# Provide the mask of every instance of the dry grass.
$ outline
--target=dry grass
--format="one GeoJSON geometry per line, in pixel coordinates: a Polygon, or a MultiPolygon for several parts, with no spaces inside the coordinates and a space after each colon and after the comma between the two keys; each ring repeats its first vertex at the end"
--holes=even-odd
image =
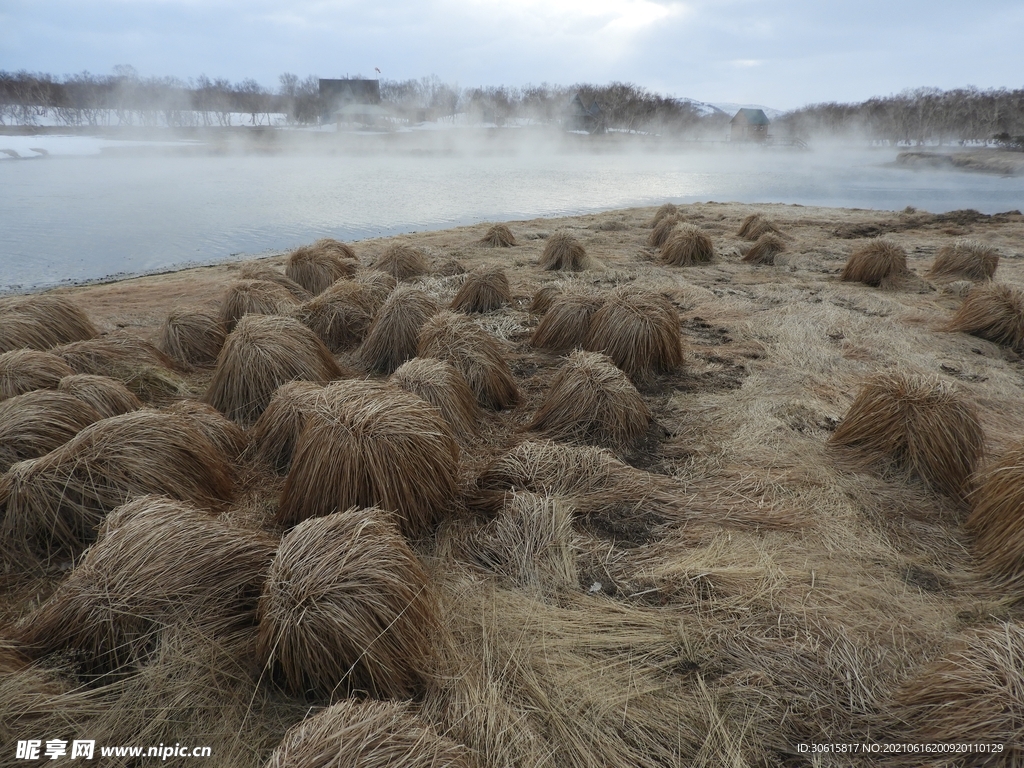
{"type": "Polygon", "coordinates": [[[842,447],[856,464],[866,466],[889,464],[898,470],[915,474],[928,486],[960,499],[969,489],[969,481],[983,452],[984,437],[976,408],[949,383],[935,376],[898,372],[876,375],[865,384],[829,440],[831,446],[842,447]]]}
{"type": "Polygon", "coordinates": [[[182,366],[151,343],[135,336],[119,333],[55,347],[52,351],[66,361],[75,373],[105,376],[117,379],[142,400],[156,402],[187,395],[187,384],[179,374],[185,371],[182,366]]]}
{"type": "Polygon", "coordinates": [[[555,295],[552,299],[548,309],[532,334],[530,342],[532,346],[555,352],[563,352],[583,345],[587,337],[593,317],[606,301],[604,296],[595,294],[574,292],[555,295]]]}
{"type": "Polygon", "coordinates": [[[413,539],[427,534],[437,521],[450,512],[456,496],[459,450],[450,428],[438,410],[406,391],[374,382],[341,382],[325,390],[315,407],[306,414],[305,423],[297,441],[277,517],[279,524],[290,525],[352,506],[378,506],[395,514],[400,529],[413,539]]]}
{"type": "Polygon", "coordinates": [[[219,310],[219,319],[226,332],[233,330],[238,320],[245,315],[288,315],[294,309],[296,302],[292,294],[284,287],[274,282],[251,280],[239,280],[229,286],[222,297],[219,310]]]}
{"type": "Polygon", "coordinates": [[[293,694],[331,698],[359,690],[380,697],[408,698],[421,690],[431,653],[432,639],[439,617],[425,571],[387,513],[374,508],[355,508],[302,522],[285,535],[272,564],[259,603],[258,655],[293,694]]]}
{"type": "Polygon", "coordinates": [[[72,395],[96,410],[102,419],[120,415],[141,409],[143,405],[139,398],[118,381],[109,377],[86,374],[77,374],[63,377],[58,384],[58,391],[72,395]]]}
{"type": "Polygon", "coordinates": [[[496,224],[490,227],[480,242],[491,247],[512,247],[518,245],[514,235],[508,226],[503,224],[496,224]]]}
{"type": "Polygon", "coordinates": [[[86,427],[102,418],[95,409],[71,395],[48,390],[37,390],[0,401],[0,473],[5,472],[14,464],[21,461],[42,456],[67,442],[86,427]]]}
{"type": "Polygon", "coordinates": [[[340,353],[358,345],[366,335],[372,319],[373,301],[366,286],[349,280],[338,280],[318,295],[298,308],[294,316],[315,333],[333,353],[340,353]]]}
{"type": "Polygon", "coordinates": [[[999,262],[999,255],[996,249],[976,240],[961,238],[940,248],[932,265],[926,275],[932,280],[951,281],[961,279],[976,281],[985,281],[993,279],[999,262]]]}
{"type": "Polygon", "coordinates": [[[276,390],[267,407],[249,431],[257,457],[266,463],[278,473],[286,473],[290,465],[297,440],[305,426],[307,414],[314,408],[323,388],[320,384],[307,381],[292,381],[282,385],[276,390]]]}
{"type": "Polygon", "coordinates": [[[470,768],[473,764],[465,747],[437,734],[433,728],[417,715],[409,703],[392,701],[357,701],[352,699],[339,702],[308,717],[289,731],[271,756],[266,768],[386,768],[393,765],[408,768],[470,768]]]}
{"type": "Polygon", "coordinates": [[[974,285],[948,325],[947,330],[955,332],[964,332],[1024,352],[1024,290],[1005,284],[974,285]]]}
{"type": "Polygon", "coordinates": [[[672,372],[683,364],[683,350],[678,313],[672,304],[661,295],[628,287],[615,288],[601,307],[593,315],[584,345],[587,350],[604,353],[634,381],[642,381],[654,374],[672,372]]]}
{"type": "Polygon", "coordinates": [[[454,258],[446,258],[437,263],[432,270],[433,275],[439,277],[452,277],[464,274],[468,272],[462,262],[454,258]]]}
{"type": "Polygon", "coordinates": [[[173,402],[166,410],[189,420],[196,429],[207,437],[228,459],[237,460],[248,445],[248,438],[244,430],[210,405],[190,399],[173,402]]]}
{"type": "Polygon", "coordinates": [[[539,263],[541,269],[548,270],[581,271],[589,268],[590,262],[585,249],[576,238],[567,232],[560,231],[552,234],[546,241],[539,263]]]}
{"type": "Polygon", "coordinates": [[[364,363],[374,372],[390,374],[400,365],[416,355],[420,330],[426,321],[441,309],[438,303],[424,291],[408,286],[399,286],[390,294],[371,325],[359,354],[364,363]]]}
{"type": "Polygon", "coordinates": [[[189,420],[177,415],[150,410],[142,410],[95,422],[66,443],[42,457],[14,465],[8,473],[7,511],[0,527],[5,543],[19,551],[44,557],[76,552],[93,540],[105,515],[132,497],[147,494],[164,495],[210,509],[220,509],[232,496],[231,472],[222,453],[189,420]]]}
{"type": "Polygon", "coordinates": [[[55,389],[62,378],[73,373],[65,361],[59,357],[50,353],[31,349],[18,349],[0,354],[0,401],[38,389],[55,389]]]}
{"type": "Polygon", "coordinates": [[[211,381],[203,400],[231,419],[245,425],[251,425],[264,410],[278,387],[291,380],[304,380],[323,383],[342,376],[343,372],[329,351],[314,333],[293,318],[254,315],[242,318],[235,330],[229,335],[221,352],[211,381]]]}
{"type": "Polygon", "coordinates": [[[666,216],[659,221],[653,228],[647,242],[648,246],[654,248],[661,248],[673,233],[680,220],[677,216],[666,216]]]}
{"type": "Polygon", "coordinates": [[[539,289],[532,298],[529,310],[530,313],[536,315],[543,315],[548,311],[562,292],[557,288],[553,286],[546,286],[539,289]]]}
{"type": "Polygon", "coordinates": [[[1002,579],[1009,581],[1024,581],[1024,517],[1021,513],[1024,508],[1024,443],[1018,443],[980,474],[971,498],[972,511],[966,522],[967,529],[974,536],[974,549],[984,568],[1002,579]]]}
{"type": "Polygon", "coordinates": [[[187,366],[210,366],[214,364],[226,338],[227,330],[222,320],[206,312],[183,310],[174,310],[168,316],[162,326],[157,346],[161,351],[181,364],[187,366]]]}
{"type": "Polygon", "coordinates": [[[483,267],[468,274],[450,305],[453,310],[472,313],[484,313],[494,311],[511,303],[512,297],[508,278],[504,270],[498,267],[483,267]]]}
{"type": "Polygon", "coordinates": [[[658,208],[651,223],[651,227],[657,227],[664,219],[676,216],[679,212],[679,208],[675,204],[669,203],[665,203],[658,208]]]}
{"type": "Polygon", "coordinates": [[[355,282],[367,289],[366,298],[371,315],[375,316],[397,285],[397,280],[391,275],[374,269],[361,272],[356,276],[355,282]]]}
{"type": "Polygon", "coordinates": [[[664,263],[674,266],[691,266],[697,264],[710,263],[714,258],[714,246],[710,236],[699,227],[692,224],[683,224],[677,228],[661,247],[660,258],[664,263]]]}
{"type": "Polygon", "coordinates": [[[759,236],[743,257],[744,262],[770,265],[774,265],[776,256],[786,250],[785,242],[776,234],[769,232],[759,236]]]}
{"type": "Polygon", "coordinates": [[[907,265],[907,255],[905,249],[893,241],[883,238],[878,238],[854,249],[840,273],[840,280],[848,282],[860,282],[873,287],[888,288],[898,288],[911,273],[907,265]]]}
{"type": "Polygon", "coordinates": [[[755,241],[767,234],[773,234],[778,235],[780,231],[777,226],[768,219],[762,213],[754,213],[745,217],[737,233],[739,237],[751,241],[755,241]]]}
{"type": "Polygon", "coordinates": [[[62,651],[73,650],[84,668],[97,675],[143,662],[152,651],[156,635],[169,623],[185,622],[203,626],[210,632],[223,634],[256,624],[256,604],[274,554],[274,541],[266,535],[233,527],[188,504],[157,496],[142,496],[112,511],[97,542],[61,583],[54,594],[19,625],[14,636],[36,657],[62,651]]]}
{"type": "Polygon", "coordinates": [[[448,361],[460,371],[482,406],[496,410],[513,407],[519,402],[520,396],[516,382],[507,362],[507,354],[498,340],[467,317],[445,310],[435,315],[424,324],[420,332],[417,355],[421,357],[435,358],[448,361]]]}
{"type": "Polygon", "coordinates": [[[447,361],[430,358],[417,357],[408,361],[398,368],[390,378],[391,383],[421,398],[438,409],[457,436],[477,435],[481,412],[475,394],[460,371],[447,361]]]}
{"type": "Polygon", "coordinates": [[[0,298],[0,353],[23,348],[46,350],[58,345],[94,338],[99,332],[83,311],[69,298],[51,294],[0,298]]]}
{"type": "Polygon", "coordinates": [[[394,243],[387,248],[374,264],[374,268],[391,275],[397,280],[403,280],[428,274],[429,268],[425,255],[419,249],[405,243],[394,243]]]}
{"type": "Polygon", "coordinates": [[[243,280],[251,280],[275,283],[287,289],[294,299],[299,302],[307,301],[311,296],[309,291],[286,275],[268,266],[257,264],[248,264],[242,266],[239,272],[239,278],[243,280]]]}
{"type": "Polygon", "coordinates": [[[347,245],[331,238],[324,238],[310,245],[300,247],[291,253],[286,262],[285,275],[314,296],[325,290],[338,279],[353,277],[357,273],[358,265],[354,251],[347,245]]]}
{"type": "Polygon", "coordinates": [[[552,439],[599,445],[616,449],[625,449],[645,433],[652,419],[652,413],[639,393],[626,376],[606,355],[578,350],[572,353],[556,374],[544,401],[527,428],[542,432],[552,439]]]}

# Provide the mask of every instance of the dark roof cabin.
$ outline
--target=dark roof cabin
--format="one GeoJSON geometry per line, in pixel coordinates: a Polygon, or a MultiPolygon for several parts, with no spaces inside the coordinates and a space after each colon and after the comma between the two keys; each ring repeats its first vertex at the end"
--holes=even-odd
{"type": "Polygon", "coordinates": [[[351,113],[351,105],[379,105],[381,100],[380,96],[379,81],[374,79],[319,79],[319,93],[323,107],[323,120],[328,121],[332,120],[339,111],[347,107],[351,113]]]}
{"type": "Polygon", "coordinates": [[[595,99],[589,107],[585,106],[580,94],[577,92],[570,101],[568,108],[568,113],[566,124],[567,130],[585,131],[589,133],[598,133],[604,131],[604,120],[603,113],[595,99]]]}
{"type": "Polygon", "coordinates": [[[735,141],[767,141],[770,121],[762,109],[741,108],[730,122],[730,140],[735,141]]]}

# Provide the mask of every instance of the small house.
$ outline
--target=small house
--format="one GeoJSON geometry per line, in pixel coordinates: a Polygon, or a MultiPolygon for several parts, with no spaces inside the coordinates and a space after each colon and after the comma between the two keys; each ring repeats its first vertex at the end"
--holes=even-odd
{"type": "Polygon", "coordinates": [[[768,128],[770,124],[770,120],[762,109],[741,108],[730,122],[730,141],[766,141],[768,137],[768,128]]]}
{"type": "Polygon", "coordinates": [[[604,131],[604,116],[596,100],[591,103],[589,107],[585,105],[578,91],[570,101],[566,123],[567,130],[584,131],[591,133],[599,133],[604,131]]]}

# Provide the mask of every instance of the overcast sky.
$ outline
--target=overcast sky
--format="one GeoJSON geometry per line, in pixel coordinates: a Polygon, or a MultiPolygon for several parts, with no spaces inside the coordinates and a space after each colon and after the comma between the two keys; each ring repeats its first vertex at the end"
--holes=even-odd
{"type": "Polygon", "coordinates": [[[629,81],[666,94],[710,101],[756,104],[785,109],[822,101],[855,101],[921,86],[1024,87],[1024,3],[1019,0],[977,0],[968,3],[937,0],[697,0],[678,2],[655,0],[375,0],[0,0],[0,69],[37,71],[60,75],[87,71],[108,75],[116,64],[131,64],[144,76],[253,78],[276,90],[281,72],[324,77],[381,73],[388,80],[434,75],[460,86],[629,81]]]}

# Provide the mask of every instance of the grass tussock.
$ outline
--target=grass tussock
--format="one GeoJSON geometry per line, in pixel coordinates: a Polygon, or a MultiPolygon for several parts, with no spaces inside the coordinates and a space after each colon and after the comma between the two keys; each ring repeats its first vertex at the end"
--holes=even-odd
{"type": "Polygon", "coordinates": [[[63,359],[50,353],[31,349],[17,349],[0,354],[0,401],[39,389],[55,389],[62,378],[74,373],[63,359]]]}
{"type": "Polygon", "coordinates": [[[94,338],[100,334],[83,310],[67,297],[50,294],[0,298],[0,353],[25,348],[46,350],[59,345],[94,338]]]}
{"type": "Polygon", "coordinates": [[[642,381],[654,374],[672,372],[683,364],[683,348],[678,314],[674,306],[660,294],[627,287],[621,287],[614,290],[600,308],[593,315],[584,345],[587,350],[604,353],[634,381],[642,381]]]}
{"type": "Polygon", "coordinates": [[[742,258],[744,262],[757,264],[774,265],[776,256],[786,250],[785,242],[776,234],[769,232],[759,236],[742,258]]]}
{"type": "Polygon", "coordinates": [[[222,634],[256,624],[257,601],[274,554],[274,540],[265,534],[244,530],[215,519],[206,511],[164,497],[141,496],[113,511],[104,525],[100,537],[58,587],[55,593],[16,628],[16,637],[35,657],[71,650],[89,673],[102,674],[140,663],[151,653],[157,635],[168,622],[184,622],[204,626],[209,632],[222,634]]]}
{"type": "Polygon", "coordinates": [[[77,552],[94,540],[105,515],[136,495],[157,494],[188,502],[201,508],[219,510],[231,499],[233,488],[230,468],[222,452],[183,416],[145,409],[95,422],[60,447],[39,458],[14,465],[8,472],[7,512],[0,526],[4,542],[31,555],[45,557],[77,552]]]}
{"type": "Polygon", "coordinates": [[[274,559],[259,602],[258,656],[291,693],[328,699],[359,691],[382,697],[407,698],[422,690],[431,653],[432,637],[440,618],[422,565],[407,544],[388,513],[374,508],[352,508],[300,523],[285,535],[274,559]]]}
{"type": "Polygon", "coordinates": [[[999,263],[999,254],[995,248],[973,239],[961,238],[950,244],[944,245],[940,248],[932,265],[926,275],[929,279],[945,281],[964,279],[981,282],[993,279],[999,263]]]}
{"type": "Polygon", "coordinates": [[[417,247],[404,243],[394,243],[387,248],[374,264],[375,269],[391,275],[397,280],[404,280],[428,274],[429,267],[426,257],[417,247]]]}
{"type": "Polygon", "coordinates": [[[296,442],[305,425],[307,415],[314,407],[324,388],[318,383],[307,381],[291,381],[280,386],[275,392],[266,408],[251,428],[250,433],[256,456],[279,473],[286,473],[290,465],[296,442]]]}
{"type": "Polygon", "coordinates": [[[310,245],[301,246],[290,254],[286,261],[285,275],[314,296],[325,290],[336,281],[340,279],[353,277],[358,272],[358,262],[352,247],[331,238],[323,238],[310,245]]]}
{"type": "Polygon", "coordinates": [[[221,452],[224,456],[233,461],[238,459],[248,446],[248,438],[246,432],[238,425],[228,419],[217,410],[208,404],[191,399],[185,399],[173,403],[167,407],[167,411],[181,416],[189,420],[196,429],[207,437],[221,452]]]}
{"type": "Polygon", "coordinates": [[[74,374],[62,378],[58,385],[58,391],[70,394],[96,410],[102,419],[120,415],[141,409],[143,404],[136,395],[126,388],[121,382],[109,377],[86,374],[74,374]]]}
{"type": "Polygon", "coordinates": [[[239,278],[243,280],[251,280],[275,283],[285,288],[297,302],[307,301],[311,296],[309,291],[286,275],[268,266],[259,264],[248,264],[242,266],[239,272],[239,278]]]}
{"type": "Polygon", "coordinates": [[[691,224],[683,224],[676,229],[661,247],[660,258],[664,263],[674,266],[690,266],[698,264],[710,263],[714,258],[714,245],[709,235],[698,226],[691,224]]]}
{"type": "Polygon", "coordinates": [[[589,268],[590,263],[585,248],[574,236],[564,231],[558,231],[548,237],[538,265],[544,270],[577,271],[582,271],[589,268]]]}
{"type": "Polygon", "coordinates": [[[498,267],[484,267],[469,273],[450,305],[451,309],[461,312],[474,313],[484,313],[494,311],[511,303],[512,297],[508,278],[504,270],[498,267]]]}
{"type": "Polygon", "coordinates": [[[297,441],[276,519],[285,526],[354,506],[365,507],[376,506],[394,513],[401,531],[413,539],[424,535],[450,511],[456,497],[459,451],[449,426],[439,411],[405,390],[373,382],[340,382],[325,390],[321,401],[305,415],[305,423],[297,441]]]}
{"type": "Polygon", "coordinates": [[[841,272],[840,279],[847,282],[859,282],[871,286],[885,289],[898,288],[911,273],[907,265],[907,255],[905,249],[893,241],[886,238],[876,238],[857,248],[852,252],[841,272]]]}
{"type": "Polygon", "coordinates": [[[970,500],[973,507],[965,525],[974,538],[974,549],[983,567],[998,577],[1010,581],[1024,581],[1024,470],[1024,443],[1018,443],[991,466],[981,472],[970,500]]]}
{"type": "Polygon", "coordinates": [[[864,385],[829,440],[830,446],[843,448],[855,464],[867,466],[888,464],[899,470],[916,475],[928,486],[956,498],[962,498],[969,489],[969,481],[983,452],[984,436],[975,407],[949,383],[935,376],[899,372],[876,375],[864,385]]]}
{"type": "Polygon", "coordinates": [[[513,407],[519,402],[520,396],[517,384],[507,362],[507,354],[498,340],[467,317],[448,311],[436,313],[423,326],[420,333],[417,353],[419,357],[434,358],[447,361],[460,371],[482,406],[496,410],[513,407]]]}
{"type": "Polygon", "coordinates": [[[105,336],[55,347],[52,351],[66,361],[75,373],[105,376],[121,381],[126,387],[143,401],[160,402],[188,395],[188,385],[179,373],[185,372],[182,366],[151,343],[140,338],[126,334],[111,334],[105,336]]]}
{"type": "Polygon", "coordinates": [[[652,228],[657,227],[664,219],[676,216],[679,212],[679,207],[672,203],[665,203],[658,208],[651,223],[652,228]]]}
{"type": "Polygon", "coordinates": [[[227,334],[227,328],[221,319],[206,312],[185,310],[173,310],[163,323],[157,345],[161,351],[182,365],[202,367],[213,366],[222,347],[227,334]]]}
{"type": "Polygon", "coordinates": [[[645,433],[653,417],[644,400],[625,374],[604,354],[576,350],[559,369],[543,402],[527,429],[542,432],[552,439],[599,445],[616,449],[626,448],[645,433]]]}
{"type": "Polygon", "coordinates": [[[5,472],[14,464],[21,461],[42,456],[67,442],[89,425],[100,420],[101,416],[96,410],[69,394],[48,390],[37,390],[0,401],[0,473],[5,472]]]}
{"type": "Polygon", "coordinates": [[[391,383],[421,398],[438,409],[456,435],[465,436],[477,435],[481,412],[475,394],[460,371],[448,361],[417,357],[408,361],[398,368],[390,378],[391,383]]]}
{"type": "Polygon", "coordinates": [[[1024,291],[1014,286],[1004,284],[974,285],[946,328],[953,332],[964,332],[1024,352],[1024,291]]]}
{"type": "Polygon", "coordinates": [[[366,290],[367,305],[372,316],[376,315],[398,283],[392,275],[373,269],[360,272],[354,280],[358,284],[363,286],[366,290]]]}
{"type": "Polygon", "coordinates": [[[569,292],[552,297],[549,307],[532,334],[530,342],[532,346],[554,352],[563,352],[583,345],[588,335],[593,317],[606,301],[605,297],[589,293],[569,292]]]}
{"type": "Polygon", "coordinates": [[[485,235],[480,241],[483,244],[493,248],[503,248],[516,246],[517,242],[514,235],[508,226],[503,224],[495,224],[489,228],[485,235]]]}
{"type": "Polygon", "coordinates": [[[390,294],[371,325],[359,353],[365,365],[375,372],[389,374],[407,360],[416,356],[418,341],[421,328],[428,319],[440,310],[439,304],[424,291],[408,286],[399,286],[390,294]]]}
{"type": "Polygon", "coordinates": [[[219,311],[219,319],[227,333],[232,331],[240,318],[246,315],[287,315],[294,309],[296,302],[293,296],[285,287],[273,282],[253,280],[240,280],[231,284],[225,291],[221,299],[219,311]]]}
{"type": "Polygon", "coordinates": [[[465,274],[467,270],[460,260],[453,258],[445,258],[436,263],[432,271],[433,275],[439,277],[452,277],[465,274]]]}
{"type": "Polygon", "coordinates": [[[550,309],[556,299],[562,292],[557,288],[553,286],[546,286],[539,289],[532,297],[529,312],[535,315],[543,315],[550,309]]]}
{"type": "Polygon", "coordinates": [[[265,409],[277,388],[288,381],[305,380],[322,384],[342,376],[343,372],[327,348],[313,332],[292,318],[253,315],[242,318],[235,330],[229,335],[219,356],[213,376],[203,400],[231,419],[245,425],[251,425],[265,409]]]}
{"type": "Polygon", "coordinates": [[[755,241],[765,235],[770,234],[779,235],[780,231],[778,227],[761,213],[754,213],[745,217],[737,233],[738,236],[749,241],[755,241]]]}
{"type": "Polygon", "coordinates": [[[297,309],[294,316],[307,327],[311,329],[332,352],[338,353],[348,350],[362,342],[372,321],[373,301],[366,287],[353,281],[339,280],[297,309]]]}
{"type": "Polygon", "coordinates": [[[673,233],[680,220],[677,216],[668,216],[661,219],[653,228],[648,238],[647,243],[649,247],[656,248],[661,248],[673,233]]]}

